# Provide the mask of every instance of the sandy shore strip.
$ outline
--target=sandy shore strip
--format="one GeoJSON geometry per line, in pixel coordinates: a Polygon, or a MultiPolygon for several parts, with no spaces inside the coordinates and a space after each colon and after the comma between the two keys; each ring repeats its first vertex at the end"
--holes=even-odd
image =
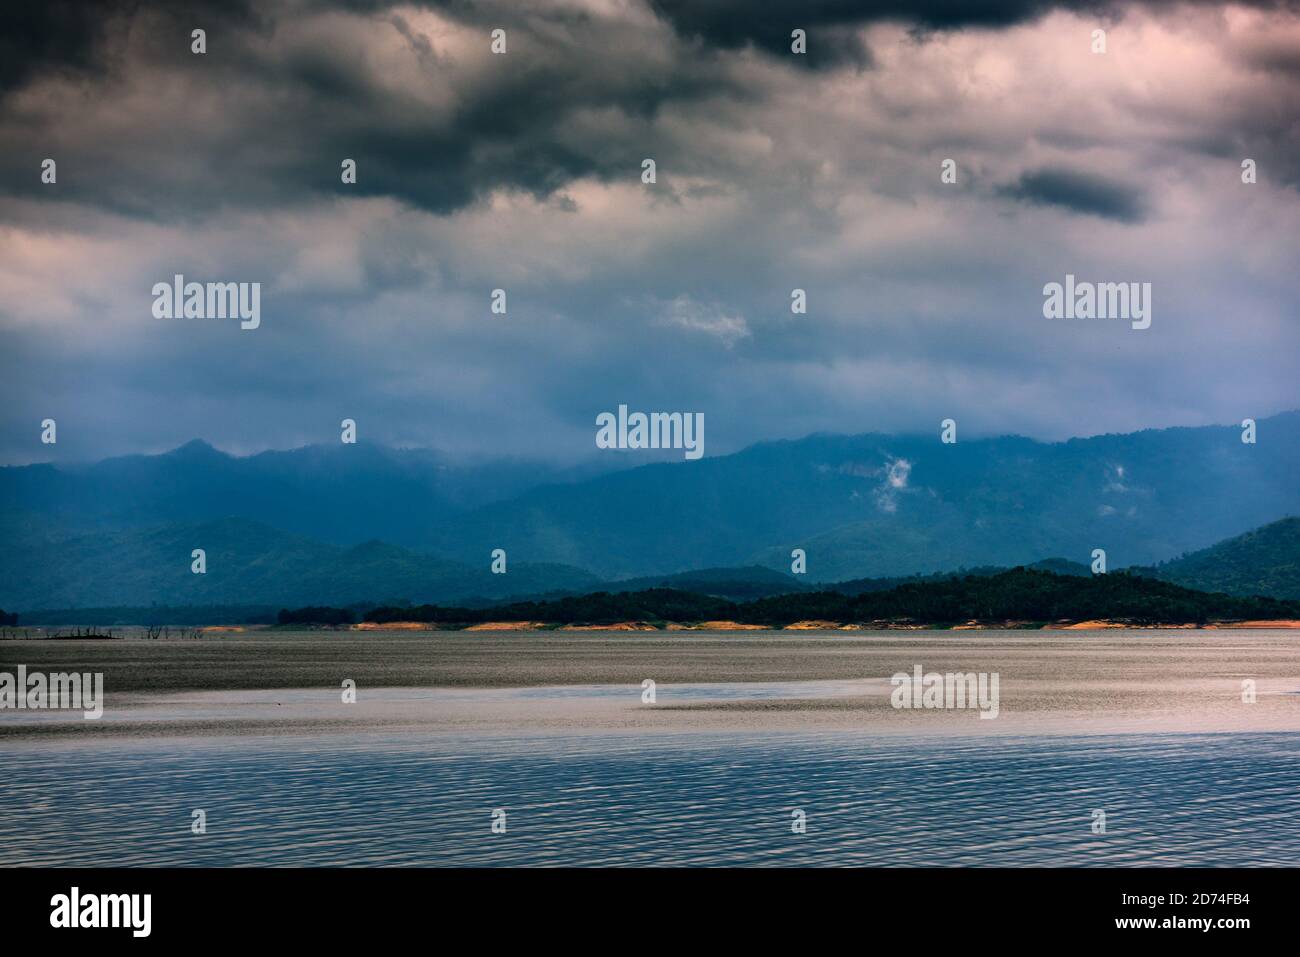
{"type": "MultiPolygon", "coordinates": [[[[444,631],[453,630],[476,631],[524,631],[549,630],[599,632],[640,631],[696,631],[719,632],[750,631],[916,631],[936,630],[969,631],[1036,630],[1084,630],[1125,629],[1129,630],[1248,629],[1300,629],[1300,620],[1266,620],[1198,625],[1194,623],[1135,625],[1128,622],[1099,619],[1095,620],[1050,622],[1043,624],[1015,621],[984,622],[972,620],[939,630],[911,622],[841,622],[825,620],[809,620],[794,622],[779,628],[727,620],[718,620],[695,623],[669,622],[660,627],[644,621],[629,621],[602,625],[572,624],[557,625],[534,621],[496,621],[477,623],[463,628],[445,624],[407,621],[383,623],[364,622],[348,626],[349,631],[444,631]]],[[[244,631],[244,628],[211,627],[200,629],[205,632],[244,631]]]]}

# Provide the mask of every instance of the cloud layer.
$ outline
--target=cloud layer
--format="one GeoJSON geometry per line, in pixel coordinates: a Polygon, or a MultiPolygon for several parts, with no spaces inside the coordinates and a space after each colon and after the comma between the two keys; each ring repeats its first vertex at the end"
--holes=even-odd
{"type": "Polygon", "coordinates": [[[951,416],[965,434],[1022,432],[1045,438],[1259,417],[1300,405],[1296,252],[1300,235],[1300,16],[1294,6],[883,3],[753,4],[618,0],[403,4],[353,3],[51,5],[4,14],[0,91],[0,461],[19,462],[170,448],[198,435],[234,451],[334,440],[345,416],[371,441],[570,460],[594,454],[594,415],[624,402],[633,408],[704,411],[711,455],[759,440],[824,431],[934,431],[951,416]],[[262,282],[262,327],[152,318],[150,287],[179,273],[198,280],[262,282]],[[1042,287],[1069,274],[1095,282],[1152,282],[1153,326],[1043,319],[1042,287]],[[59,421],[58,447],[38,443],[43,418],[59,421]],[[793,29],[807,31],[808,55],[789,52],[793,29]],[[507,315],[490,312],[492,289],[507,290],[507,315]],[[42,159],[57,160],[57,183],[41,183],[42,159]],[[491,53],[491,30],[506,30],[507,54],[491,53]],[[791,290],[806,290],[807,314],[791,313],[791,290]],[[192,29],[206,30],[207,53],[191,53],[192,29]],[[341,183],[342,160],[356,160],[357,183],[341,183]],[[1258,182],[1241,183],[1245,158],[1257,162],[1258,182]],[[643,159],[656,160],[656,183],[642,183],[643,159]],[[1091,52],[1095,29],[1106,30],[1106,53],[1091,52]],[[944,160],[955,161],[956,183],[941,182],[944,160]]]}

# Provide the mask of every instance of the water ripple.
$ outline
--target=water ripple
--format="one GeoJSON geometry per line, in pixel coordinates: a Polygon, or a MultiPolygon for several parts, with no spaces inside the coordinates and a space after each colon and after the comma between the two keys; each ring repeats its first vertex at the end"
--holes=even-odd
{"type": "Polygon", "coordinates": [[[1292,865],[1300,855],[1300,733],[963,740],[875,739],[838,734],[570,736],[432,741],[415,736],[251,737],[6,750],[0,796],[0,865],[830,865],[963,866],[1292,865]],[[206,810],[208,834],[191,834],[191,811],[206,810]],[[506,834],[490,830],[495,807],[507,811],[506,834]],[[792,809],[806,812],[807,833],[792,833],[792,809]],[[1106,833],[1092,834],[1093,810],[1106,811],[1106,833]]]}

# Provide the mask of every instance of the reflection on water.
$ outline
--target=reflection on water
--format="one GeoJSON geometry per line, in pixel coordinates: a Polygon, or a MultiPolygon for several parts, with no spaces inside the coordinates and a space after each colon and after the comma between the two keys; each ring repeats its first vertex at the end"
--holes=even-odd
{"type": "MultiPolygon", "coordinates": [[[[608,704],[639,707],[642,702],[642,686],[630,685],[577,685],[510,688],[365,688],[360,691],[357,706],[341,712],[339,692],[333,688],[287,689],[260,689],[180,692],[153,696],[137,694],[116,698],[104,710],[100,723],[151,722],[158,726],[210,720],[235,722],[263,718],[333,720],[343,717],[367,724],[382,716],[403,717],[413,721],[435,719],[455,708],[471,709],[479,715],[498,714],[517,705],[545,706],[549,714],[564,713],[550,705],[608,704]]],[[[845,680],[661,684],[656,687],[656,703],[667,706],[717,702],[796,700],[829,700],[870,696],[888,697],[891,687],[887,678],[845,680]]],[[[34,725],[72,724],[76,729],[84,719],[80,710],[0,710],[0,731],[16,731],[34,725]]]]}
{"type": "Polygon", "coordinates": [[[1300,733],[950,739],[768,733],[762,734],[461,737],[374,733],[93,741],[5,748],[0,789],[0,864],[63,865],[1067,865],[1294,865],[1300,858],[1300,733]],[[191,812],[201,807],[207,814],[208,834],[190,834],[191,812]],[[491,833],[492,809],[507,810],[507,834],[491,833]],[[791,811],[807,813],[807,834],[791,833],[791,811]],[[1091,833],[1093,810],[1106,810],[1107,834],[1091,833]]]}

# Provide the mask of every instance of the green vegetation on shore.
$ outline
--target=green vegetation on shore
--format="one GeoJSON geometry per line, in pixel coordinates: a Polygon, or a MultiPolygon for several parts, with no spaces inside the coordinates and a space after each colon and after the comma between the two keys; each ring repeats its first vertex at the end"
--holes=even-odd
{"type": "Polygon", "coordinates": [[[776,628],[811,619],[845,623],[898,622],[935,625],[981,622],[1039,622],[1109,620],[1136,624],[1202,624],[1212,621],[1300,618],[1300,602],[1199,592],[1154,579],[1120,573],[1087,577],[1018,568],[997,574],[906,583],[889,590],[848,595],[832,591],[802,592],[738,602],[671,589],[653,589],[615,594],[600,592],[548,601],[519,602],[487,608],[465,608],[430,605],[374,608],[364,617],[373,622],[414,621],[452,626],[506,620],[561,624],[609,625],[630,621],[657,623],[727,620],[776,628]]]}
{"type": "MultiPolygon", "coordinates": [[[[770,593],[776,581],[765,581],[746,597],[743,580],[730,596],[703,589],[723,576],[708,572],[699,581],[683,577],[677,587],[658,587],[544,596],[525,601],[464,605],[347,603],[334,606],[325,604],[275,610],[274,606],[210,606],[79,609],[23,613],[23,623],[30,626],[217,625],[277,624],[283,627],[412,621],[454,628],[495,621],[531,621],[543,626],[690,623],[724,620],[778,628],[802,621],[946,626],[969,622],[1032,625],[1065,621],[1109,620],[1134,624],[1196,624],[1265,619],[1300,619],[1300,601],[1193,589],[1156,578],[1148,568],[1092,577],[1083,565],[1044,562],[1034,566],[1003,570],[981,568],[958,574],[892,579],[864,579],[820,586],[794,585],[786,593],[770,593]]],[[[17,615],[8,615],[0,620],[15,624],[17,615]]]]}

